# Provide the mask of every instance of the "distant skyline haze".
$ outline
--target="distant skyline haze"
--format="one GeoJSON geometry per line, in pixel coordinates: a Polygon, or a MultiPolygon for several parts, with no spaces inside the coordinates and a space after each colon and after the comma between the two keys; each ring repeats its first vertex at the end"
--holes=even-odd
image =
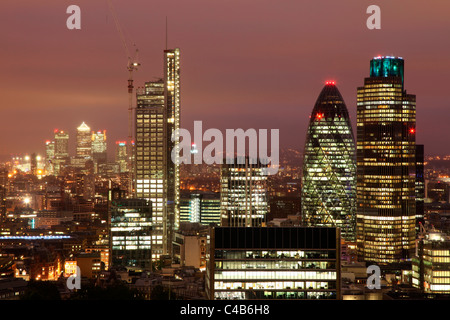
{"type": "MultiPolygon", "coordinates": [[[[211,1],[203,0],[183,1],[179,0],[157,1],[132,0],[126,1],[111,0],[130,50],[139,49],[140,69],[134,73],[134,89],[163,76],[162,62],[166,41],[166,17],[168,24],[168,47],[181,49],[181,127],[192,131],[194,121],[202,121],[205,129],[280,129],[280,146],[303,150],[310,112],[321,89],[327,80],[335,81],[348,108],[352,124],[356,129],[356,90],[369,75],[369,61],[377,55],[402,56],[405,61],[405,90],[417,96],[417,144],[425,144],[425,155],[449,155],[450,97],[447,92],[450,63],[449,20],[450,2],[440,1],[356,1],[293,1],[243,0],[211,1]],[[366,27],[367,7],[376,3],[381,9],[381,30],[370,30],[366,27]]],[[[70,148],[74,156],[76,141],[76,128],[84,121],[93,131],[106,130],[110,155],[114,155],[115,141],[128,138],[127,57],[107,1],[18,1],[4,0],[0,6],[0,37],[3,41],[0,51],[1,81],[0,109],[2,122],[0,129],[0,155],[44,153],[46,140],[52,140],[54,128],[70,131],[70,148]],[[66,8],[74,4],[81,8],[81,30],[68,30],[66,8]]]]}

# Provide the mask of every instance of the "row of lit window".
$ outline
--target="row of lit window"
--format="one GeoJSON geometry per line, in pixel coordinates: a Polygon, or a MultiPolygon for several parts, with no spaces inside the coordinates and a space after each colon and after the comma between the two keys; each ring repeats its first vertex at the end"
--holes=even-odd
{"type": "Polygon", "coordinates": [[[250,295],[246,296],[246,292],[240,291],[216,291],[214,294],[214,298],[220,300],[232,300],[257,299],[281,299],[285,300],[294,299],[305,299],[309,300],[324,299],[336,299],[336,292],[289,292],[281,291],[281,292],[265,290],[266,291],[252,291],[250,295]]]}
{"type": "Polygon", "coordinates": [[[284,251],[276,250],[271,251],[261,250],[249,250],[245,251],[241,250],[224,250],[222,251],[216,251],[216,258],[223,259],[231,260],[240,259],[303,259],[334,259],[336,252],[333,250],[313,250],[309,251],[299,250],[288,250],[284,251]]]}
{"type": "Polygon", "coordinates": [[[324,290],[329,289],[335,289],[336,287],[335,282],[327,282],[323,281],[319,282],[313,281],[276,281],[244,282],[230,282],[216,281],[214,284],[214,289],[219,290],[225,290],[229,289],[233,290],[246,289],[248,290],[253,289],[259,290],[264,289],[274,289],[278,290],[299,289],[320,289],[324,290]]]}
{"type": "Polygon", "coordinates": [[[214,278],[218,280],[221,279],[231,279],[240,280],[238,279],[247,280],[256,279],[260,280],[265,279],[299,279],[310,280],[308,279],[336,280],[336,272],[332,271],[216,271],[214,278]]]}
{"type": "Polygon", "coordinates": [[[145,240],[139,241],[135,241],[137,240],[131,241],[133,240],[127,241],[117,241],[113,240],[112,243],[114,245],[146,245],[150,245],[151,243],[151,241],[149,240],[143,241],[145,240]]]}
{"type": "Polygon", "coordinates": [[[336,266],[334,262],[322,261],[282,261],[260,260],[250,260],[245,262],[241,261],[217,261],[215,264],[216,270],[221,269],[335,269],[336,266]]]}
{"type": "Polygon", "coordinates": [[[164,116],[161,114],[145,114],[139,113],[135,116],[140,120],[140,119],[147,119],[151,118],[153,119],[157,118],[161,118],[164,116]]]}
{"type": "Polygon", "coordinates": [[[151,246],[149,245],[138,245],[140,246],[132,245],[123,246],[119,245],[115,246],[113,244],[112,249],[113,250],[146,250],[151,249],[151,246]]]}

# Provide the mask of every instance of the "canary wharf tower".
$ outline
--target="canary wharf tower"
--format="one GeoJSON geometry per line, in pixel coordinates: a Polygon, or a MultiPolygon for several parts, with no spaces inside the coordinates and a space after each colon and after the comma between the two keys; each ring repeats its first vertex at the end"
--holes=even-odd
{"type": "Polygon", "coordinates": [[[311,115],[307,132],[304,154],[302,182],[302,218],[305,226],[315,226],[340,227],[342,238],[351,241],[355,241],[356,172],[356,159],[354,138],[347,108],[341,95],[334,81],[327,81],[316,102],[311,115]]]}
{"type": "Polygon", "coordinates": [[[358,88],[357,93],[357,244],[359,259],[379,264],[400,263],[409,257],[415,246],[415,130],[416,100],[414,95],[408,94],[404,88],[404,62],[402,58],[388,56],[373,58],[370,62],[370,76],[364,79],[364,86],[358,88]]]}

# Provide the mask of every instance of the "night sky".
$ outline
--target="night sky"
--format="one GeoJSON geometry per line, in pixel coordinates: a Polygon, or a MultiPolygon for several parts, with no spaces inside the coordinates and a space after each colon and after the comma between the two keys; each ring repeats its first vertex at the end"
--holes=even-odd
{"type": "MultiPolygon", "coordinates": [[[[425,144],[426,155],[450,153],[449,131],[450,123],[450,18],[450,2],[439,0],[424,1],[384,0],[367,1],[355,0],[188,0],[112,0],[131,51],[134,43],[139,50],[140,69],[134,75],[135,87],[143,86],[145,81],[155,80],[163,75],[163,51],[165,47],[165,23],[168,18],[168,48],[181,48],[181,123],[183,128],[191,129],[195,120],[203,120],[203,128],[236,129],[280,129],[281,146],[302,150],[310,113],[326,80],[334,80],[346,103],[355,129],[356,113],[356,90],[369,74],[369,62],[374,56],[383,55],[401,56],[405,59],[405,87],[408,93],[417,94],[417,143],[425,144]],[[368,30],[366,8],[373,3],[381,7],[381,30],[368,30]]],[[[52,139],[54,128],[68,130],[71,135],[71,149],[74,150],[76,129],[84,120],[94,131],[106,129],[111,153],[116,140],[126,140],[128,133],[127,57],[106,0],[39,0],[2,0],[0,6],[0,89],[0,156],[16,153],[43,153],[45,140],[52,139]],[[67,7],[73,4],[81,7],[81,30],[67,30],[67,7]]]]}

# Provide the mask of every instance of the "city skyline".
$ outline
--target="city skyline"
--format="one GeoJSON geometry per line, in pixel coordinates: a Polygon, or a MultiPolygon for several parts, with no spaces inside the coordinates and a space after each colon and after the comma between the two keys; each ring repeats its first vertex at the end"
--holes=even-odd
{"type": "MultiPolygon", "coordinates": [[[[189,15],[183,15],[188,5],[177,1],[158,3],[148,14],[150,5],[138,2],[127,5],[113,2],[126,38],[139,49],[140,69],[134,73],[134,88],[143,87],[144,83],[164,75],[160,62],[165,44],[165,21],[168,17],[168,47],[177,46],[183,50],[182,71],[183,93],[181,127],[191,129],[194,120],[202,120],[206,127],[225,128],[280,128],[281,147],[290,146],[302,151],[310,109],[315,99],[314,93],[328,80],[335,80],[347,104],[354,130],[356,121],[356,89],[366,74],[369,60],[378,55],[402,56],[406,60],[408,90],[418,95],[417,142],[425,145],[425,154],[446,155],[445,137],[449,115],[445,110],[448,99],[445,94],[445,67],[449,65],[450,47],[436,40],[450,29],[444,18],[449,4],[441,4],[424,8],[415,0],[405,7],[398,1],[388,4],[380,3],[382,20],[381,30],[367,30],[367,4],[351,4],[327,2],[327,6],[291,2],[279,5],[263,1],[256,8],[251,1],[239,4],[239,14],[232,10],[237,2],[215,4],[199,1],[190,4],[196,11],[189,15]],[[346,17],[345,22],[335,13],[337,9],[346,17]],[[274,116],[274,110],[282,111],[283,117],[274,116]],[[332,50],[324,50],[328,44],[332,50]]],[[[125,139],[127,135],[127,82],[126,57],[114,24],[112,13],[106,4],[93,4],[86,1],[76,1],[82,11],[81,30],[68,30],[65,25],[67,4],[44,1],[38,6],[31,2],[25,10],[10,2],[4,4],[3,30],[7,48],[0,55],[5,64],[1,80],[4,93],[0,102],[4,119],[11,119],[1,127],[0,155],[44,153],[45,141],[50,139],[55,128],[67,130],[73,138],[77,126],[84,121],[92,128],[107,129],[109,143],[125,139]]]]}
{"type": "MultiPolygon", "coordinates": [[[[0,35],[3,40],[0,106],[3,121],[0,130],[0,300],[179,300],[188,300],[177,313],[184,315],[226,314],[236,299],[256,302],[236,305],[234,315],[275,315],[270,302],[277,300],[450,300],[450,145],[447,141],[450,117],[446,84],[450,62],[449,23],[450,4],[439,2],[423,4],[417,0],[367,3],[342,1],[195,0],[125,1],[120,0],[57,2],[48,0],[16,2],[4,0],[0,12],[0,35]],[[206,305],[207,301],[221,300],[222,309],[194,306],[194,300],[206,305]]],[[[178,308],[155,304],[168,314],[178,308]]]]}

